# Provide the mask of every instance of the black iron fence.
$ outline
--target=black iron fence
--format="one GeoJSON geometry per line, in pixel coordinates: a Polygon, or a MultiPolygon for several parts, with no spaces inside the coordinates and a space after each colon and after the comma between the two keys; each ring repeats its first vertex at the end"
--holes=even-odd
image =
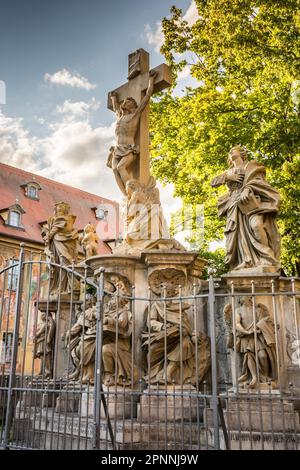
{"type": "Polygon", "coordinates": [[[122,276],[108,276],[102,268],[94,275],[87,266],[65,267],[40,258],[26,257],[21,249],[19,260],[11,261],[0,273],[1,302],[0,307],[1,374],[0,379],[0,447],[7,449],[247,449],[298,449],[300,442],[299,408],[300,394],[299,289],[298,280],[267,276],[245,282],[230,279],[226,282],[212,278],[189,290],[170,281],[149,291],[147,297],[136,297],[134,286],[130,286],[122,276]],[[60,277],[67,272],[70,286],[69,294],[51,293],[50,286],[54,269],[60,277]]]}

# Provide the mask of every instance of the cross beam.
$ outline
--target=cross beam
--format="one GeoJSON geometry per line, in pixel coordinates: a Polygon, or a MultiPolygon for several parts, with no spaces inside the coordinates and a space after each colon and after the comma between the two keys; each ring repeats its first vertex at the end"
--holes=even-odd
{"type": "MultiPolygon", "coordinates": [[[[148,84],[150,68],[149,67],[149,53],[142,49],[140,49],[129,55],[128,76],[128,82],[114,90],[117,94],[119,104],[127,97],[133,97],[138,105],[145,95],[148,84]]],[[[140,149],[139,157],[131,164],[130,172],[133,178],[137,179],[143,184],[147,184],[149,180],[150,174],[149,147],[149,103],[142,113],[139,125],[139,129],[135,138],[137,147],[140,149]]],[[[154,89],[153,93],[157,93],[165,89],[171,85],[171,72],[169,67],[165,63],[153,69],[156,73],[154,84],[154,89]]],[[[113,110],[111,98],[109,92],[107,105],[109,110],[113,110]]]]}

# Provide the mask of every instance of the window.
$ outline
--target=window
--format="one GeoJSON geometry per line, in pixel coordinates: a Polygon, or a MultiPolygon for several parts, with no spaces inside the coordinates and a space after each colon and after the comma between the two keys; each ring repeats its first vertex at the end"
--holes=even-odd
{"type": "Polygon", "coordinates": [[[42,188],[38,182],[37,182],[34,177],[33,180],[27,182],[21,185],[21,186],[24,190],[25,196],[31,199],[35,200],[39,200],[39,192],[42,188]]]}
{"type": "Polygon", "coordinates": [[[20,227],[21,225],[21,215],[18,211],[14,210],[11,210],[9,213],[8,224],[15,227],[20,227]]]}
{"type": "Polygon", "coordinates": [[[12,358],[12,353],[13,333],[11,332],[4,332],[2,335],[0,347],[1,354],[0,355],[0,363],[3,364],[10,363],[12,358]]]}
{"type": "Polygon", "coordinates": [[[108,212],[108,210],[104,207],[98,207],[96,210],[95,214],[97,219],[100,220],[107,220],[108,212]]]}
{"type": "Polygon", "coordinates": [[[30,198],[34,199],[38,199],[38,188],[35,186],[29,185],[27,189],[27,196],[30,198]]]}
{"type": "MultiPolygon", "coordinates": [[[[16,292],[18,280],[19,274],[19,265],[12,267],[8,270],[8,289],[16,292]]],[[[9,261],[12,266],[14,264],[18,261],[13,259],[9,261]]]]}

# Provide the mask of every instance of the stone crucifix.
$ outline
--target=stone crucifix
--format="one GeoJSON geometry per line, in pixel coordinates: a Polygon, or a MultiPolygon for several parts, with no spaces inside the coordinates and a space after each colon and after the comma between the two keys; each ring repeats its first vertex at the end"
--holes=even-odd
{"type": "Polygon", "coordinates": [[[142,49],[138,49],[137,51],[129,55],[128,78],[128,82],[108,94],[108,109],[112,110],[117,114],[116,132],[116,145],[110,149],[110,153],[106,165],[112,168],[118,185],[124,195],[126,195],[126,183],[132,179],[136,179],[142,184],[147,185],[150,177],[149,148],[149,101],[152,94],[163,90],[171,85],[171,74],[170,69],[166,64],[162,64],[150,71],[149,66],[149,53],[142,49]]]}

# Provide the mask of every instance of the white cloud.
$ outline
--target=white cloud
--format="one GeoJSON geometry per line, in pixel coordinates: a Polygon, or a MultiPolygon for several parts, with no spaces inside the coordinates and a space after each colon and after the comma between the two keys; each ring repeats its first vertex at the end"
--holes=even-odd
{"type": "Polygon", "coordinates": [[[164,215],[168,224],[169,225],[170,225],[171,219],[171,215],[176,212],[180,209],[182,208],[182,199],[178,197],[173,197],[174,191],[174,185],[172,184],[163,185],[159,182],[157,182],[157,186],[160,192],[160,196],[162,207],[163,207],[164,215]]]}
{"type": "Polygon", "coordinates": [[[4,115],[0,109],[0,161],[15,166],[28,169],[30,171],[35,171],[37,168],[35,161],[32,157],[36,152],[36,139],[31,137],[28,132],[23,126],[22,119],[11,118],[4,115]]]}
{"type": "Polygon", "coordinates": [[[84,89],[88,91],[95,89],[96,85],[89,82],[89,80],[78,73],[72,73],[66,69],[63,69],[53,74],[46,73],[44,76],[44,80],[53,84],[63,86],[69,86],[73,88],[77,88],[84,89]]]}
{"type": "Polygon", "coordinates": [[[117,187],[111,170],[105,166],[110,147],[114,140],[114,124],[107,126],[91,127],[88,117],[69,120],[63,115],[60,121],[50,124],[49,129],[49,135],[44,138],[38,138],[30,135],[24,127],[22,120],[9,117],[0,112],[0,161],[20,168],[79,188],[112,199],[119,199],[121,194],[117,187]]]}
{"type": "Polygon", "coordinates": [[[56,112],[60,114],[64,114],[71,115],[79,117],[80,116],[86,116],[90,111],[94,111],[98,110],[101,104],[99,100],[98,102],[94,97],[90,102],[78,101],[80,102],[73,102],[69,100],[64,101],[63,105],[58,105],[56,108],[56,112]]]}
{"type": "Polygon", "coordinates": [[[196,4],[194,0],[192,0],[192,1],[184,16],[183,15],[183,20],[187,21],[187,22],[191,27],[199,18],[199,16],[196,4]]]}
{"type": "MultiPolygon", "coordinates": [[[[162,30],[162,25],[161,21],[157,21],[154,29],[148,24],[145,25],[145,32],[148,43],[154,47],[155,51],[159,53],[160,49],[164,42],[164,36],[162,30]]],[[[192,1],[186,12],[182,17],[191,27],[195,23],[199,16],[196,4],[194,0],[192,1]]]]}
{"type": "Polygon", "coordinates": [[[145,25],[145,29],[146,37],[148,41],[148,43],[154,47],[155,51],[159,53],[160,49],[164,42],[164,36],[162,30],[162,22],[158,21],[154,30],[153,32],[151,25],[147,24],[145,25]]]}
{"type": "Polygon", "coordinates": [[[182,80],[190,76],[191,70],[189,65],[186,65],[178,74],[178,78],[177,76],[178,81],[181,80],[182,80]]]}

